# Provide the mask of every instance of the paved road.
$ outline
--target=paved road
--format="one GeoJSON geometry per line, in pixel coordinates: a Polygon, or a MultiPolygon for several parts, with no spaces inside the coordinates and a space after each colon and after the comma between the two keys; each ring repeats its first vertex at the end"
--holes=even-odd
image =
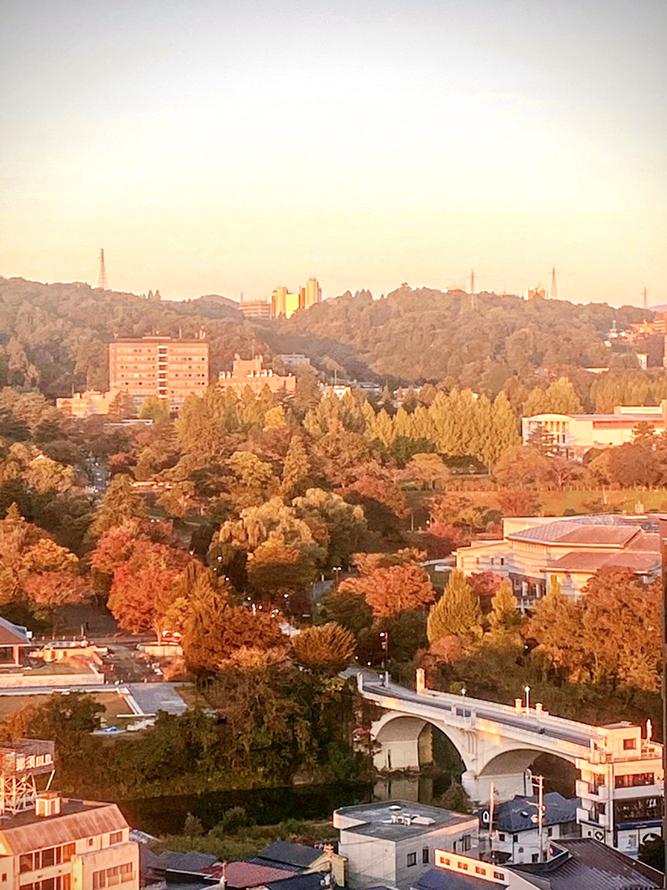
{"type": "MultiPolygon", "coordinates": [[[[582,724],[581,733],[570,725],[560,726],[553,722],[556,718],[549,717],[540,723],[534,716],[522,715],[513,716],[498,710],[499,706],[494,703],[461,697],[454,707],[460,707],[475,713],[479,717],[549,738],[553,738],[589,748],[591,738],[596,736],[595,727],[582,724]]],[[[443,711],[443,717],[452,712],[453,703],[417,693],[391,682],[386,686],[381,683],[367,680],[369,674],[365,673],[364,690],[380,696],[389,696],[443,711]]]]}

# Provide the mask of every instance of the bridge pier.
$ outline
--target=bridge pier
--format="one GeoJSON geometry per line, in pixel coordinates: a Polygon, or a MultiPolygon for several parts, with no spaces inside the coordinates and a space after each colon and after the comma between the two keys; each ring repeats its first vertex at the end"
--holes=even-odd
{"type": "Polygon", "coordinates": [[[491,792],[491,786],[493,782],[495,793],[495,801],[500,802],[510,800],[516,795],[531,795],[533,792],[530,769],[519,773],[494,775],[478,774],[471,770],[466,770],[462,775],[461,784],[472,801],[476,803],[488,803],[491,792]]]}

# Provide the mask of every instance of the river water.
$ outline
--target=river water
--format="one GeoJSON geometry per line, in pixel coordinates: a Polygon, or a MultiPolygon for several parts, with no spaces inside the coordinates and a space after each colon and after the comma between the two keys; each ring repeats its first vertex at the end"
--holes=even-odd
{"type": "Polygon", "coordinates": [[[447,788],[451,779],[451,775],[442,773],[431,777],[395,777],[380,780],[375,784],[337,784],[264,788],[211,792],[200,795],[184,795],[117,801],[120,807],[132,827],[156,836],[181,833],[188,812],[200,819],[205,830],[209,830],[220,821],[225,811],[236,806],[243,806],[255,824],[274,824],[291,818],[317,820],[329,819],[334,809],[371,801],[398,798],[429,803],[447,788]]]}

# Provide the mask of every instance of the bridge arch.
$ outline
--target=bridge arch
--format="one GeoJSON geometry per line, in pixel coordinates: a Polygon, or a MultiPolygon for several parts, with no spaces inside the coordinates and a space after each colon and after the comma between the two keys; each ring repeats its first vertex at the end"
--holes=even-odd
{"type": "Polygon", "coordinates": [[[371,731],[373,739],[379,746],[374,755],[374,765],[378,770],[418,769],[422,766],[432,763],[432,741],[429,730],[434,728],[440,731],[450,742],[458,754],[466,770],[473,768],[473,758],[470,748],[470,735],[455,727],[445,725],[441,722],[424,718],[388,712],[372,725],[371,731]]]}

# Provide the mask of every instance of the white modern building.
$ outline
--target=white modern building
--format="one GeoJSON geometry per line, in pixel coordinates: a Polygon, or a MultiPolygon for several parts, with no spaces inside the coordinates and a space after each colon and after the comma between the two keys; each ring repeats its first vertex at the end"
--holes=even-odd
{"type": "Polygon", "coordinates": [[[662,835],[663,779],[662,746],[654,744],[650,737],[650,722],[646,739],[641,737],[641,727],[624,722],[607,726],[608,740],[605,752],[592,752],[591,757],[577,761],[577,767],[581,772],[581,779],[577,781],[577,794],[581,799],[581,805],[577,812],[577,820],[580,824],[582,836],[594,838],[631,856],[637,856],[640,844],[662,835]]]}
{"type": "Polygon", "coordinates": [[[657,520],[649,516],[639,517],[603,514],[567,517],[513,517],[503,519],[503,535],[501,539],[475,542],[456,551],[456,566],[467,575],[483,572],[493,572],[510,580],[522,607],[530,606],[547,592],[553,578],[560,584],[562,593],[574,597],[578,597],[590,579],[602,568],[627,568],[648,583],[658,576],[661,566],[660,544],[657,520]]]}
{"type": "Polygon", "coordinates": [[[666,429],[665,419],[667,404],[664,400],[660,406],[616,406],[612,414],[569,415],[554,413],[545,413],[522,418],[522,435],[524,444],[528,444],[533,434],[539,429],[553,438],[554,447],[560,452],[570,457],[581,457],[591,448],[601,449],[621,445],[632,441],[633,431],[639,423],[648,423],[656,433],[661,433],[666,429]]]}
{"type": "Polygon", "coordinates": [[[339,854],[347,859],[347,880],[350,887],[358,888],[387,883],[391,885],[407,886],[434,865],[436,849],[475,855],[478,848],[478,817],[402,800],[392,800],[341,808],[333,812],[333,826],[339,830],[339,854]]]}

